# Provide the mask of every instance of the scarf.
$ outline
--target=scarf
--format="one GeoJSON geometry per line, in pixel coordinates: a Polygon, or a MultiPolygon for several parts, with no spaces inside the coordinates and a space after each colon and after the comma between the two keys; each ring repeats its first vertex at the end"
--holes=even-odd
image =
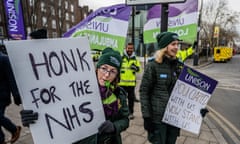
{"type": "MultiPolygon", "coordinates": [[[[108,117],[114,115],[118,113],[118,102],[117,100],[115,101],[110,104],[103,104],[104,112],[106,117],[108,117]]],[[[100,91],[101,99],[102,101],[112,95],[113,92],[105,86],[98,86],[100,87],[100,91]]]]}

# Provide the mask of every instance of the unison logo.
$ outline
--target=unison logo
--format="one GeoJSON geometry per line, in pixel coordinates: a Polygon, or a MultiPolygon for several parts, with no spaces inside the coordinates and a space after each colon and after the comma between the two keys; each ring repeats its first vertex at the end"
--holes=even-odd
{"type": "Polygon", "coordinates": [[[198,74],[193,72],[192,70],[188,68],[187,71],[187,75],[186,73],[185,79],[188,83],[189,82],[199,88],[205,91],[208,91],[211,85],[207,82],[203,80],[202,79],[198,74]]]}

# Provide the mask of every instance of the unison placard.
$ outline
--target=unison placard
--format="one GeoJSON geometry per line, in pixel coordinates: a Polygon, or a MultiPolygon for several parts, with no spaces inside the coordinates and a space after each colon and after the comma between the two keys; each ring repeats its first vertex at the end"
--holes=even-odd
{"type": "Polygon", "coordinates": [[[198,134],[200,130],[200,127],[202,122],[202,118],[200,112],[201,109],[206,107],[207,103],[209,100],[218,82],[215,80],[189,67],[185,66],[184,67],[174,87],[168,102],[162,121],[171,125],[175,126],[193,133],[198,134]]]}

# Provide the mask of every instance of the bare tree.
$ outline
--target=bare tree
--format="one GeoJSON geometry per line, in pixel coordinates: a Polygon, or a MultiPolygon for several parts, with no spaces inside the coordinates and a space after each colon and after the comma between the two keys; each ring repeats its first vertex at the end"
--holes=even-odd
{"type": "Polygon", "coordinates": [[[229,9],[228,5],[228,1],[224,0],[209,0],[205,2],[203,6],[202,15],[201,29],[200,38],[203,41],[207,41],[209,44],[211,48],[212,48],[218,45],[220,40],[222,43],[221,43],[222,45],[225,40],[225,46],[229,41],[233,41],[234,37],[239,37],[235,26],[238,22],[239,13],[233,11],[229,9]],[[218,38],[214,38],[214,29],[217,25],[220,29],[219,37],[218,38]]]}

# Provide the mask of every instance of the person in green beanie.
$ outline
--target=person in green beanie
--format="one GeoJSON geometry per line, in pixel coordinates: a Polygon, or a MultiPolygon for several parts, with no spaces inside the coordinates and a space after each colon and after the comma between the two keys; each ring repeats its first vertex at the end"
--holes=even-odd
{"type": "MultiPolygon", "coordinates": [[[[183,66],[183,63],[179,61],[176,57],[177,52],[180,39],[179,40],[178,34],[171,32],[163,32],[159,34],[156,37],[158,45],[158,50],[156,51],[154,59],[148,62],[145,68],[140,87],[140,98],[142,115],[144,120],[144,128],[148,133],[148,139],[151,143],[156,144],[175,144],[178,137],[180,133],[180,129],[165,123],[162,120],[169,98],[183,66]]],[[[207,112],[200,112],[203,118],[207,112]]]]}
{"type": "Polygon", "coordinates": [[[140,87],[140,98],[142,115],[144,120],[144,127],[148,134],[148,139],[151,143],[156,144],[175,144],[176,140],[179,135],[180,129],[170,125],[163,123],[162,120],[169,97],[180,72],[181,71],[182,63],[180,63],[176,57],[177,52],[180,39],[176,33],[170,32],[164,32],[157,35],[158,50],[156,52],[153,60],[149,61],[145,69],[142,79],[140,87]]]}
{"type": "MultiPolygon", "coordinates": [[[[105,48],[102,52],[102,54],[96,66],[96,74],[99,87],[100,94],[105,115],[106,121],[101,124],[98,129],[98,133],[78,141],[73,144],[122,144],[121,133],[129,127],[129,111],[127,103],[127,93],[120,87],[118,85],[120,77],[120,71],[122,60],[120,53],[116,51],[111,48],[105,48]]],[[[22,122],[24,126],[29,126],[29,124],[33,124],[37,119],[36,113],[32,112],[29,115],[29,110],[21,110],[21,116],[22,122]]]]}

